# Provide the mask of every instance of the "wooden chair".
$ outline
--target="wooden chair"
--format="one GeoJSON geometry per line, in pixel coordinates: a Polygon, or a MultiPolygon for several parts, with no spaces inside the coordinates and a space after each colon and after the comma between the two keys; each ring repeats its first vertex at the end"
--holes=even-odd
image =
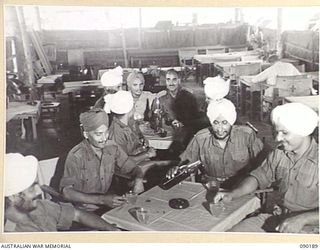
{"type": "Polygon", "coordinates": [[[179,59],[180,65],[184,69],[182,72],[182,80],[187,80],[189,76],[195,73],[195,68],[194,55],[197,55],[198,53],[197,49],[179,49],[178,52],[179,59]]]}
{"type": "Polygon", "coordinates": [[[263,121],[263,102],[269,103],[272,109],[278,105],[283,103],[284,97],[293,96],[306,96],[311,95],[312,83],[312,79],[305,75],[295,75],[293,76],[277,76],[276,84],[273,88],[273,92],[272,97],[264,96],[263,89],[261,92],[261,104],[260,106],[261,118],[263,121]]]}

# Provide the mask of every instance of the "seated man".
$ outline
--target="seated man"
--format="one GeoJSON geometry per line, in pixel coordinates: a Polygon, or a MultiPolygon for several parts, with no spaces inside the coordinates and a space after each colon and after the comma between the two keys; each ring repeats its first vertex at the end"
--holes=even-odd
{"type": "MultiPolygon", "coordinates": [[[[200,130],[194,137],[188,145],[186,149],[180,156],[182,163],[186,160],[193,162],[200,160],[204,166],[201,182],[204,182],[210,177],[218,178],[224,188],[229,188],[234,185],[263,157],[263,144],[259,138],[257,138],[255,133],[251,128],[244,126],[234,125],[236,118],[236,111],[232,102],[226,99],[212,102],[208,105],[207,115],[211,123],[211,127],[200,130]]],[[[169,171],[167,175],[169,178],[177,172],[177,167],[169,171]]]]}
{"type": "Polygon", "coordinates": [[[206,127],[207,123],[203,121],[196,99],[193,94],[189,91],[181,87],[181,84],[178,72],[172,69],[171,69],[166,72],[166,78],[167,94],[153,101],[152,108],[152,112],[154,113],[156,109],[160,108],[163,117],[165,121],[166,125],[174,127],[174,141],[181,145],[178,146],[179,149],[178,152],[184,149],[194,134],[199,130],[206,127]],[[157,107],[158,104],[161,107],[157,107]]]}
{"type": "Polygon", "coordinates": [[[258,188],[263,189],[269,187],[275,182],[279,188],[279,192],[282,198],[280,202],[276,207],[276,217],[271,214],[262,213],[257,216],[246,219],[241,222],[230,231],[247,232],[271,232],[278,231],[284,233],[298,233],[303,232],[303,227],[309,224],[313,225],[319,223],[319,215],[318,211],[319,201],[319,177],[318,154],[318,145],[312,137],[310,136],[318,124],[318,115],[309,107],[299,103],[289,103],[275,107],[271,114],[271,120],[274,128],[276,140],[279,144],[278,148],[271,152],[264,162],[257,169],[253,170],[247,178],[242,181],[238,187],[229,192],[219,192],[215,198],[215,203],[222,199],[226,202],[241,196],[252,193],[258,188]]]}
{"type": "Polygon", "coordinates": [[[147,142],[140,131],[134,131],[129,125],[130,118],[133,116],[134,109],[133,108],[133,98],[130,92],[124,91],[120,91],[113,95],[110,101],[110,109],[113,115],[113,120],[110,126],[109,131],[109,138],[115,141],[119,145],[120,145],[126,154],[137,163],[151,158],[156,156],[155,150],[147,145],[146,144],[147,142]]]}
{"type": "Polygon", "coordinates": [[[105,109],[106,113],[110,113],[108,102],[110,96],[118,91],[122,89],[123,78],[122,73],[123,75],[122,68],[119,66],[114,69],[111,69],[103,74],[101,78],[101,83],[104,88],[104,93],[96,102],[94,106],[94,108],[98,108],[105,109]]]}
{"type": "Polygon", "coordinates": [[[146,110],[147,104],[150,110],[151,109],[151,105],[153,101],[156,96],[161,97],[159,96],[165,95],[166,91],[162,91],[158,93],[152,93],[148,91],[143,91],[145,83],[145,80],[143,74],[139,72],[134,71],[129,74],[127,78],[127,82],[128,90],[132,95],[134,103],[134,120],[140,120],[144,118],[144,114],[146,110]]]}
{"type": "Polygon", "coordinates": [[[63,195],[67,200],[81,204],[88,209],[97,209],[97,206],[91,205],[106,206],[110,208],[119,206],[126,202],[125,198],[110,193],[109,190],[114,173],[118,172],[122,174],[128,174],[135,177],[134,190],[137,194],[143,192],[143,174],[140,168],[136,166],[135,162],[129,159],[127,155],[118,144],[108,139],[109,133],[108,127],[109,125],[108,116],[102,109],[93,109],[80,115],[80,120],[83,130],[83,135],[85,139],[73,148],[68,155],[65,164],[64,174],[61,180],[60,185],[63,195]]]}
{"type": "Polygon", "coordinates": [[[78,222],[93,229],[101,230],[118,231],[117,228],[103,220],[98,216],[94,214],[74,208],[71,204],[63,203],[55,203],[51,201],[41,199],[42,193],[40,186],[37,182],[38,160],[32,156],[25,157],[18,153],[10,153],[5,156],[5,206],[5,231],[24,232],[35,232],[33,231],[45,232],[70,229],[72,222],[78,222]]]}

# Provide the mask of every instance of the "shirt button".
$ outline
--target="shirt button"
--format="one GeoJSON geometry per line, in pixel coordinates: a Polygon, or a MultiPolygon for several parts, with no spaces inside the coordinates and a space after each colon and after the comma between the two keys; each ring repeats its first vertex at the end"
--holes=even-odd
{"type": "Polygon", "coordinates": [[[103,178],[102,176],[101,180],[105,179],[103,178]]]}
{"type": "Polygon", "coordinates": [[[293,186],[293,184],[291,183],[288,185],[293,186]]]}

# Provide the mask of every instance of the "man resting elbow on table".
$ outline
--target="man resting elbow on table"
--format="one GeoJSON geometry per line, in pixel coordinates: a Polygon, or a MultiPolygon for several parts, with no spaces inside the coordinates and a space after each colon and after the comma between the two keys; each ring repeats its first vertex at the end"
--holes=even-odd
{"type": "MultiPolygon", "coordinates": [[[[207,111],[207,115],[211,123],[210,127],[201,130],[196,134],[188,145],[185,151],[179,156],[182,161],[186,160],[193,162],[200,160],[203,165],[203,171],[200,182],[205,182],[210,178],[216,178],[221,183],[224,188],[230,188],[240,181],[253,166],[257,166],[257,161],[264,157],[263,144],[254,131],[250,127],[244,126],[234,125],[237,116],[235,107],[231,101],[224,99],[214,100],[210,102],[207,111]]],[[[173,168],[167,174],[168,178],[177,172],[178,168],[173,168]]]]}
{"type": "MultiPolygon", "coordinates": [[[[244,195],[252,193],[258,188],[264,189],[271,186],[273,182],[278,183],[279,188],[279,192],[282,198],[281,203],[276,205],[273,214],[276,215],[262,213],[257,216],[246,219],[231,229],[231,231],[246,232],[272,232],[277,231],[285,233],[300,233],[304,231],[303,227],[307,225],[315,225],[319,223],[319,215],[318,211],[319,199],[318,145],[314,139],[310,136],[318,124],[318,115],[311,108],[299,103],[290,103],[275,107],[271,114],[271,120],[274,128],[276,140],[280,144],[256,170],[252,171],[249,176],[236,188],[230,192],[219,192],[215,198],[215,203],[222,199],[225,203],[244,195]]],[[[319,231],[319,224],[317,228],[319,231]]]]}
{"type": "Polygon", "coordinates": [[[137,167],[135,162],[129,159],[128,155],[124,152],[120,146],[113,141],[109,140],[108,119],[106,112],[101,109],[92,109],[80,115],[80,121],[83,131],[84,140],[74,147],[68,154],[65,164],[64,174],[61,180],[60,185],[64,198],[88,210],[94,210],[102,206],[111,208],[119,206],[126,202],[126,198],[110,193],[109,190],[113,176],[117,172],[131,175],[134,179],[134,192],[139,193],[143,192],[143,173],[139,167],[137,167]]]}

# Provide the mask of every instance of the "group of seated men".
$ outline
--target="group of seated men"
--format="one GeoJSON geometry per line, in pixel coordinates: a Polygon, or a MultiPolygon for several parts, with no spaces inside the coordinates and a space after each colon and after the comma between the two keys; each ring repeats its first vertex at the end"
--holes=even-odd
{"type": "MultiPolygon", "coordinates": [[[[139,194],[145,191],[144,179],[147,173],[168,165],[172,161],[160,161],[157,157],[157,151],[150,146],[138,127],[148,105],[152,113],[160,103],[164,123],[173,128],[173,140],[179,145],[173,150],[180,162],[201,160],[203,171],[195,173],[195,181],[204,182],[212,177],[218,180],[224,190],[216,195],[215,202],[227,202],[256,190],[269,187],[275,183],[278,187],[281,198],[276,210],[268,214],[261,214],[244,220],[230,230],[239,232],[258,231],[300,233],[304,226],[318,223],[318,198],[319,194],[318,163],[318,144],[311,135],[318,125],[318,114],[310,108],[300,103],[291,103],[278,106],[272,110],[271,119],[274,133],[278,146],[267,155],[262,142],[251,128],[243,125],[236,125],[237,115],[234,104],[226,98],[229,82],[219,77],[206,79],[205,93],[207,97],[207,107],[201,111],[192,92],[181,86],[179,75],[175,70],[169,70],[166,74],[166,90],[156,94],[144,91],[144,76],[138,72],[131,72],[127,79],[128,91],[121,90],[122,80],[122,72],[118,68],[104,73],[101,80],[105,88],[105,93],[91,110],[80,114],[80,124],[83,136],[83,140],[71,149],[65,162],[64,173],[60,183],[60,191],[68,204],[40,200],[41,192],[36,177],[38,161],[33,157],[16,154],[6,154],[5,189],[6,202],[5,219],[15,223],[14,231],[54,231],[72,227],[72,222],[77,222],[97,230],[118,230],[115,226],[104,221],[98,216],[109,209],[123,205],[127,200],[123,195],[112,191],[112,181],[116,175],[129,176],[128,188],[139,194]],[[273,218],[272,213],[277,213],[276,223],[273,218]]],[[[171,178],[178,170],[179,165],[167,170],[166,177],[171,178]]]]}

